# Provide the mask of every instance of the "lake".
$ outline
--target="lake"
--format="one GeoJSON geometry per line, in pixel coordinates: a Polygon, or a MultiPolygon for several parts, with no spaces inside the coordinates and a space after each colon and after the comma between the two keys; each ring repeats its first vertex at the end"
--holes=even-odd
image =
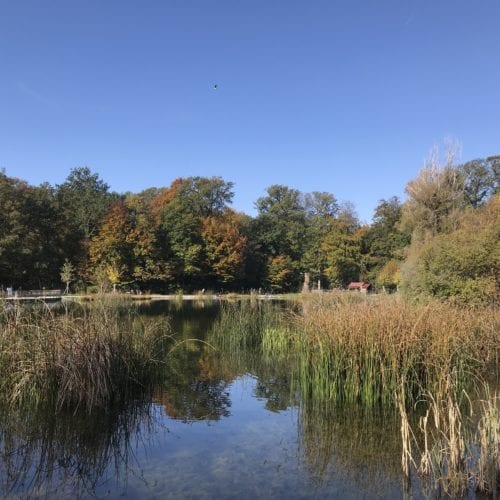
{"type": "Polygon", "coordinates": [[[396,412],[379,410],[362,411],[358,408],[337,408],[302,400],[295,389],[290,360],[264,357],[259,349],[251,348],[224,352],[214,340],[213,325],[219,314],[219,304],[198,302],[154,302],[141,305],[140,313],[145,319],[168,315],[177,342],[166,360],[169,372],[166,383],[156,389],[152,399],[131,401],[123,407],[88,415],[84,412],[45,415],[0,411],[0,496],[7,498],[91,498],[380,498],[425,497],[416,479],[410,489],[405,489],[401,471],[400,421],[396,412]]]}

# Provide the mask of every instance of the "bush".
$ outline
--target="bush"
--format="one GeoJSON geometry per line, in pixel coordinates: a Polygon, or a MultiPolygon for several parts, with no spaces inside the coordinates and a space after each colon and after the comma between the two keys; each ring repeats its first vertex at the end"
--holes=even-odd
{"type": "Polygon", "coordinates": [[[402,289],[411,297],[426,297],[431,296],[457,303],[480,304],[492,303],[498,298],[499,286],[497,275],[500,264],[500,251],[498,245],[500,234],[500,223],[499,219],[500,197],[496,196],[483,208],[464,213],[455,230],[448,234],[439,234],[422,243],[414,242],[409,252],[409,256],[402,270],[402,289]]]}

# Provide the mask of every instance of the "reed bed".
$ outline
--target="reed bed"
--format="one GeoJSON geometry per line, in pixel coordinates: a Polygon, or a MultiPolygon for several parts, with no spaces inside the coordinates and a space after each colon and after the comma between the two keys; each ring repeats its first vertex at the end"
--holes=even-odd
{"type": "Polygon", "coordinates": [[[420,404],[425,410],[425,414],[421,416],[417,427],[413,428],[408,424],[409,418],[407,410],[403,404],[399,406],[401,422],[403,476],[409,481],[413,471],[419,475],[425,488],[431,493],[441,491],[452,497],[460,497],[477,492],[494,495],[500,491],[500,395],[491,393],[487,384],[482,389],[482,396],[477,404],[464,392],[457,395],[449,379],[446,386],[425,394],[420,404]]]}
{"type": "Polygon", "coordinates": [[[275,304],[264,303],[255,301],[243,301],[233,303],[229,302],[221,304],[221,312],[212,329],[210,340],[218,348],[224,352],[244,357],[252,350],[260,353],[263,341],[273,348],[275,343],[281,341],[276,339],[283,321],[282,310],[278,309],[275,304]]]}
{"type": "Polygon", "coordinates": [[[500,396],[488,394],[488,384],[484,385],[483,396],[478,405],[468,394],[486,377],[498,373],[500,348],[498,337],[499,315],[496,309],[461,308],[438,302],[423,304],[407,302],[396,297],[345,298],[341,295],[325,300],[306,302],[301,313],[293,315],[293,350],[297,352],[297,383],[304,400],[345,405],[358,404],[362,408],[389,407],[394,406],[399,410],[402,448],[401,462],[404,476],[409,480],[413,471],[435,492],[439,489],[449,495],[463,495],[474,490],[493,495],[500,487],[500,396]],[[415,415],[422,414],[418,427],[414,425],[415,415]]]}
{"type": "Polygon", "coordinates": [[[496,310],[470,310],[436,302],[425,305],[406,302],[398,298],[386,297],[352,301],[336,297],[327,303],[323,300],[308,303],[301,314],[296,314],[293,319],[295,334],[294,344],[299,353],[298,379],[302,393],[316,400],[333,401],[348,403],[361,402],[366,406],[377,404],[395,404],[395,396],[403,384],[406,404],[414,402],[426,391],[437,388],[451,377],[455,391],[460,391],[479,372],[497,362],[499,353],[498,330],[499,316],[496,310]]]}
{"type": "MultiPolygon", "coordinates": [[[[253,304],[232,305],[223,309],[212,338],[215,346],[233,359],[248,359],[248,352],[256,353],[269,365],[287,363],[291,379],[291,394],[300,394],[301,408],[332,409],[353,408],[368,415],[383,408],[399,418],[401,433],[402,474],[408,479],[416,474],[422,479],[421,484],[450,495],[460,495],[475,490],[487,493],[497,492],[500,486],[500,401],[498,395],[483,397],[478,405],[467,394],[485,378],[498,373],[500,349],[498,337],[500,314],[495,308],[465,308],[439,302],[421,303],[408,302],[393,296],[371,297],[342,293],[309,298],[293,310],[277,307],[266,308],[253,304]]],[[[325,458],[329,456],[329,446],[320,451],[325,458]]],[[[311,458],[318,447],[312,439],[311,458]]]]}
{"type": "Polygon", "coordinates": [[[63,311],[52,311],[45,307],[35,308],[14,307],[0,313],[0,397],[11,406],[53,404],[57,408],[85,409],[90,412],[93,408],[106,406],[125,399],[135,393],[145,393],[158,378],[165,356],[173,341],[167,323],[147,321],[134,314],[129,303],[125,304],[102,297],[82,306],[74,306],[63,311]]]}

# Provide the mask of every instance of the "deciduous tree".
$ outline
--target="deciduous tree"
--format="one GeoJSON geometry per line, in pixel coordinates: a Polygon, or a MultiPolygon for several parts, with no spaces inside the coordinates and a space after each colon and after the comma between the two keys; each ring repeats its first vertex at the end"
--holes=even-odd
{"type": "Polygon", "coordinates": [[[235,285],[243,276],[246,238],[240,231],[241,216],[227,209],[224,213],[218,216],[208,216],[203,218],[201,234],[203,242],[206,259],[206,267],[208,276],[212,278],[215,285],[222,286],[235,285]]]}
{"type": "Polygon", "coordinates": [[[335,219],[330,222],[328,230],[321,243],[321,251],[324,256],[326,264],[325,274],[328,279],[331,286],[345,286],[351,281],[357,281],[363,269],[363,257],[361,253],[361,247],[362,233],[359,228],[352,228],[350,224],[345,220],[341,220],[335,219]]]}
{"type": "Polygon", "coordinates": [[[106,212],[113,199],[113,195],[109,191],[109,186],[87,167],[80,167],[72,169],[65,182],[58,186],[58,193],[63,207],[68,213],[68,221],[72,222],[81,234],[82,238],[87,239],[95,235],[99,222],[106,212]]]}

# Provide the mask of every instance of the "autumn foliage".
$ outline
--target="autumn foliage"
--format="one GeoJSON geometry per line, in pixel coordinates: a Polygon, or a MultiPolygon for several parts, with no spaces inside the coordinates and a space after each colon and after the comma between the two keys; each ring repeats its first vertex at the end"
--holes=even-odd
{"type": "Polygon", "coordinates": [[[367,281],[376,289],[392,292],[400,289],[414,298],[433,296],[448,300],[479,303],[491,302],[498,293],[498,180],[500,173],[500,156],[454,165],[448,156],[443,166],[435,155],[406,186],[408,199],[403,203],[396,196],[379,202],[371,224],[361,224],[350,202],[339,203],[333,194],[322,192],[304,193],[284,185],[271,185],[255,204],[258,213],[254,218],[232,209],[233,184],[218,177],[196,177],[176,178],[169,186],[149,188],[139,193],[111,193],[108,185],[86,167],[73,169],[65,182],[55,187],[45,184],[36,187],[0,172],[0,292],[4,287],[43,288],[64,287],[67,291],[88,289],[171,292],[208,289],[215,292],[257,289],[269,292],[302,291],[305,273],[310,274],[310,287],[319,289],[344,288],[350,281],[367,281]]]}

